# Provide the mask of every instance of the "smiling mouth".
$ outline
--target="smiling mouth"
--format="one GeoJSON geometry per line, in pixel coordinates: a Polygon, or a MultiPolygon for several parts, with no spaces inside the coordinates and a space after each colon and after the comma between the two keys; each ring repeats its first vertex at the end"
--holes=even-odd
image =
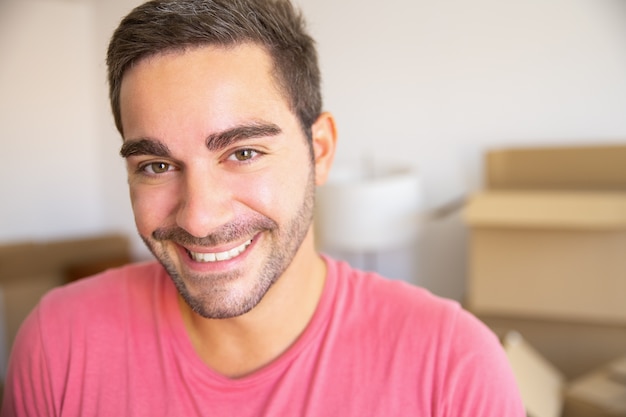
{"type": "Polygon", "coordinates": [[[238,256],[245,251],[248,246],[252,243],[252,239],[251,239],[234,248],[227,251],[222,252],[210,253],[202,253],[194,252],[187,250],[190,256],[194,261],[204,263],[211,262],[226,261],[234,258],[238,256]]]}

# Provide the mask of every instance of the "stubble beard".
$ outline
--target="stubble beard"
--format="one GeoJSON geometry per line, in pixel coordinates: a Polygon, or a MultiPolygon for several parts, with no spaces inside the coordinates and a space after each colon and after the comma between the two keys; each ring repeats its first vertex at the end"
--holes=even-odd
{"type": "Polygon", "coordinates": [[[314,174],[311,170],[306,186],[303,201],[296,213],[282,228],[273,220],[256,212],[248,218],[223,225],[219,230],[203,238],[194,237],[180,227],[160,228],[155,230],[150,238],[141,236],[145,244],[168,273],[182,298],[194,312],[205,318],[214,319],[222,319],[236,317],[247,313],[260,303],[264,296],[290,265],[306,236],[312,222],[315,193],[314,174]],[[208,275],[181,271],[165,248],[168,242],[180,245],[211,246],[232,242],[242,238],[254,236],[260,233],[265,233],[264,239],[268,239],[270,243],[267,256],[250,289],[235,290],[232,284],[248,271],[233,271],[225,273],[208,275]],[[186,282],[193,283],[200,291],[192,292],[186,282]]]}

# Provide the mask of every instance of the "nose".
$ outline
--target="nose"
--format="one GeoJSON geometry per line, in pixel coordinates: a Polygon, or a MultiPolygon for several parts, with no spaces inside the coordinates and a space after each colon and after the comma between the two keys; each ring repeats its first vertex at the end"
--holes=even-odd
{"type": "Polygon", "coordinates": [[[185,177],[185,185],[183,189],[183,195],[176,216],[176,221],[179,226],[195,237],[205,237],[215,230],[233,219],[232,200],[232,189],[225,184],[216,175],[212,175],[205,170],[198,172],[187,171],[185,177]]]}

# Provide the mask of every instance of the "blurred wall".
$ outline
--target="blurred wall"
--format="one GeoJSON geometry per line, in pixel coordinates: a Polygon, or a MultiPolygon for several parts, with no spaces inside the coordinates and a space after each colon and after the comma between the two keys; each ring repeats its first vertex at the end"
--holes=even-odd
{"type": "Polygon", "coordinates": [[[95,231],[101,227],[102,209],[102,193],[98,186],[101,176],[98,154],[99,138],[95,123],[96,113],[94,104],[96,76],[94,63],[97,57],[92,47],[93,29],[93,9],[88,3],[76,2],[23,0],[19,1],[5,0],[0,9],[0,137],[2,141],[0,171],[0,241],[28,238],[42,238],[95,231]]]}
{"type": "MultiPolygon", "coordinates": [[[[338,163],[366,156],[404,161],[418,167],[423,175],[425,210],[481,188],[481,157],[486,148],[519,145],[626,141],[626,3],[622,0],[439,1],[413,0],[297,0],[308,18],[310,29],[317,39],[324,76],[325,107],[336,114],[340,136],[338,163]]],[[[125,181],[124,165],[117,155],[120,141],[108,109],[104,59],[107,40],[120,18],[140,1],[134,0],[0,0],[0,137],[3,157],[0,166],[0,243],[17,240],[71,236],[113,230],[135,234],[125,181]]],[[[399,269],[396,257],[381,260],[391,275],[416,274],[410,279],[453,298],[462,297],[464,265],[464,229],[457,215],[443,221],[427,224],[415,252],[420,259],[417,271],[399,269]]],[[[134,240],[137,256],[148,256],[138,238],[134,240]]]]}
{"type": "Polygon", "coordinates": [[[495,146],[602,141],[626,141],[626,3],[622,0],[540,0],[518,1],[484,0],[462,1],[391,0],[385,2],[369,0],[300,0],[318,42],[324,74],[325,105],[337,116],[341,136],[339,160],[368,154],[378,158],[393,158],[410,161],[422,169],[425,179],[426,203],[433,207],[481,186],[480,159],[485,148],[495,146]]]}
{"type": "MultiPolygon", "coordinates": [[[[108,105],[105,59],[108,38],[123,15],[140,0],[0,0],[0,134],[3,162],[0,166],[0,243],[18,240],[47,239],[85,235],[112,230],[135,234],[131,210],[128,202],[124,163],[118,155],[121,139],[115,129],[108,105]]],[[[136,252],[141,255],[143,250],[136,242],[136,252]]]]}

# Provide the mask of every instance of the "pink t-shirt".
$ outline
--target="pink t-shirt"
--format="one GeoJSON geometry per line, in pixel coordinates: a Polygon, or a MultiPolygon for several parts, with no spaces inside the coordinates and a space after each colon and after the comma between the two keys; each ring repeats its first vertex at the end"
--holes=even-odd
{"type": "Polygon", "coordinates": [[[524,411],[512,373],[496,337],[477,320],[453,302],[440,299],[417,287],[351,269],[347,264],[327,259],[328,277],[317,311],[301,337],[279,358],[253,374],[239,379],[230,379],[209,369],[197,355],[186,332],[177,303],[176,289],[162,267],[156,263],[138,264],[115,270],[54,290],[45,296],[23,325],[12,352],[2,416],[251,416],[354,416],[525,417],[524,411]]]}

